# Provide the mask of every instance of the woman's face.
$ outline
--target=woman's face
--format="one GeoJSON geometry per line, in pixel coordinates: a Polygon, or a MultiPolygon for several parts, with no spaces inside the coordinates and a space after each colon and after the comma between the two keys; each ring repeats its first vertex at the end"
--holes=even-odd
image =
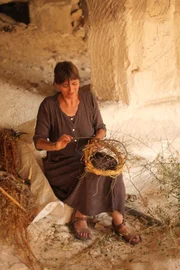
{"type": "Polygon", "coordinates": [[[77,97],[80,83],[78,79],[74,80],[67,80],[61,84],[56,84],[55,82],[55,86],[58,91],[61,92],[62,96],[65,98],[70,99],[74,99],[72,98],[77,97]]]}

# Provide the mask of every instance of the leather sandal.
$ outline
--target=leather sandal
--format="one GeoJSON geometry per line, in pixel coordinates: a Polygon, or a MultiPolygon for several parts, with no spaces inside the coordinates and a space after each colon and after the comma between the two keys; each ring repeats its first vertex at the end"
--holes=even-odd
{"type": "Polygon", "coordinates": [[[112,224],[113,229],[117,235],[122,237],[126,242],[132,244],[132,245],[136,245],[140,243],[141,241],[142,243],[142,239],[140,235],[135,233],[136,232],[129,231],[125,223],[125,222],[120,223],[122,224],[116,225],[115,225],[113,221],[112,224]]]}
{"type": "Polygon", "coordinates": [[[72,215],[71,220],[71,225],[74,232],[76,238],[82,240],[90,240],[92,239],[92,235],[90,229],[88,228],[84,228],[76,229],[75,227],[75,223],[79,222],[80,221],[86,221],[87,223],[87,218],[85,217],[75,217],[75,211],[72,215]]]}

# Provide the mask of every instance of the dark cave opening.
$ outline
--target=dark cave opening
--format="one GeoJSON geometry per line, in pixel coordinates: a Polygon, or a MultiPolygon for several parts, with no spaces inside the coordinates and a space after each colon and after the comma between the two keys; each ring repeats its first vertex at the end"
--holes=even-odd
{"type": "Polygon", "coordinates": [[[24,23],[28,25],[30,22],[29,6],[29,2],[20,2],[16,1],[18,2],[12,2],[5,4],[1,4],[0,7],[0,13],[3,13],[9,16],[18,22],[24,23]]]}

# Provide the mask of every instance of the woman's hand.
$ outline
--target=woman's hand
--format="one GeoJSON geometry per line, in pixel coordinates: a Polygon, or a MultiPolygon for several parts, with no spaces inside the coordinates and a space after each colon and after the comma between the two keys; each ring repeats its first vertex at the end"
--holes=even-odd
{"type": "Polygon", "coordinates": [[[100,143],[99,143],[101,139],[100,138],[92,137],[94,138],[90,139],[89,143],[91,144],[91,150],[92,148],[94,152],[99,151],[100,151],[101,147],[100,143]]]}
{"type": "Polygon", "coordinates": [[[65,134],[64,134],[57,140],[58,141],[54,143],[54,147],[56,151],[57,149],[57,151],[62,149],[66,147],[69,142],[71,141],[73,137],[69,135],[65,134]]]}
{"type": "Polygon", "coordinates": [[[106,133],[107,132],[103,129],[99,129],[98,131],[97,129],[95,136],[91,138],[90,142],[93,146],[93,151],[101,151],[99,150],[103,147],[102,146],[99,142],[105,137],[106,133]]]}

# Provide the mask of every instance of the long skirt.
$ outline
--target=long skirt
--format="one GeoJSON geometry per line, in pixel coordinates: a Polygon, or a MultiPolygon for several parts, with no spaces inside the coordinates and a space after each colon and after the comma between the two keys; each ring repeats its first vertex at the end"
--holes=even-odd
{"type": "MultiPolygon", "coordinates": [[[[73,156],[67,159],[61,159],[60,157],[55,160],[44,164],[46,177],[49,181],[52,188],[57,198],[58,198],[73,208],[79,211],[83,214],[89,216],[93,216],[99,214],[103,212],[112,212],[116,210],[123,214],[124,214],[125,190],[122,174],[115,176],[117,177],[103,176],[96,175],[93,173],[86,173],[84,165],[80,159],[75,159],[73,156]]],[[[110,160],[111,164],[107,164],[112,168],[114,161],[110,160]]],[[[103,167],[105,162],[103,157],[103,167]]],[[[98,159],[102,161],[102,158],[98,159]]]]}

